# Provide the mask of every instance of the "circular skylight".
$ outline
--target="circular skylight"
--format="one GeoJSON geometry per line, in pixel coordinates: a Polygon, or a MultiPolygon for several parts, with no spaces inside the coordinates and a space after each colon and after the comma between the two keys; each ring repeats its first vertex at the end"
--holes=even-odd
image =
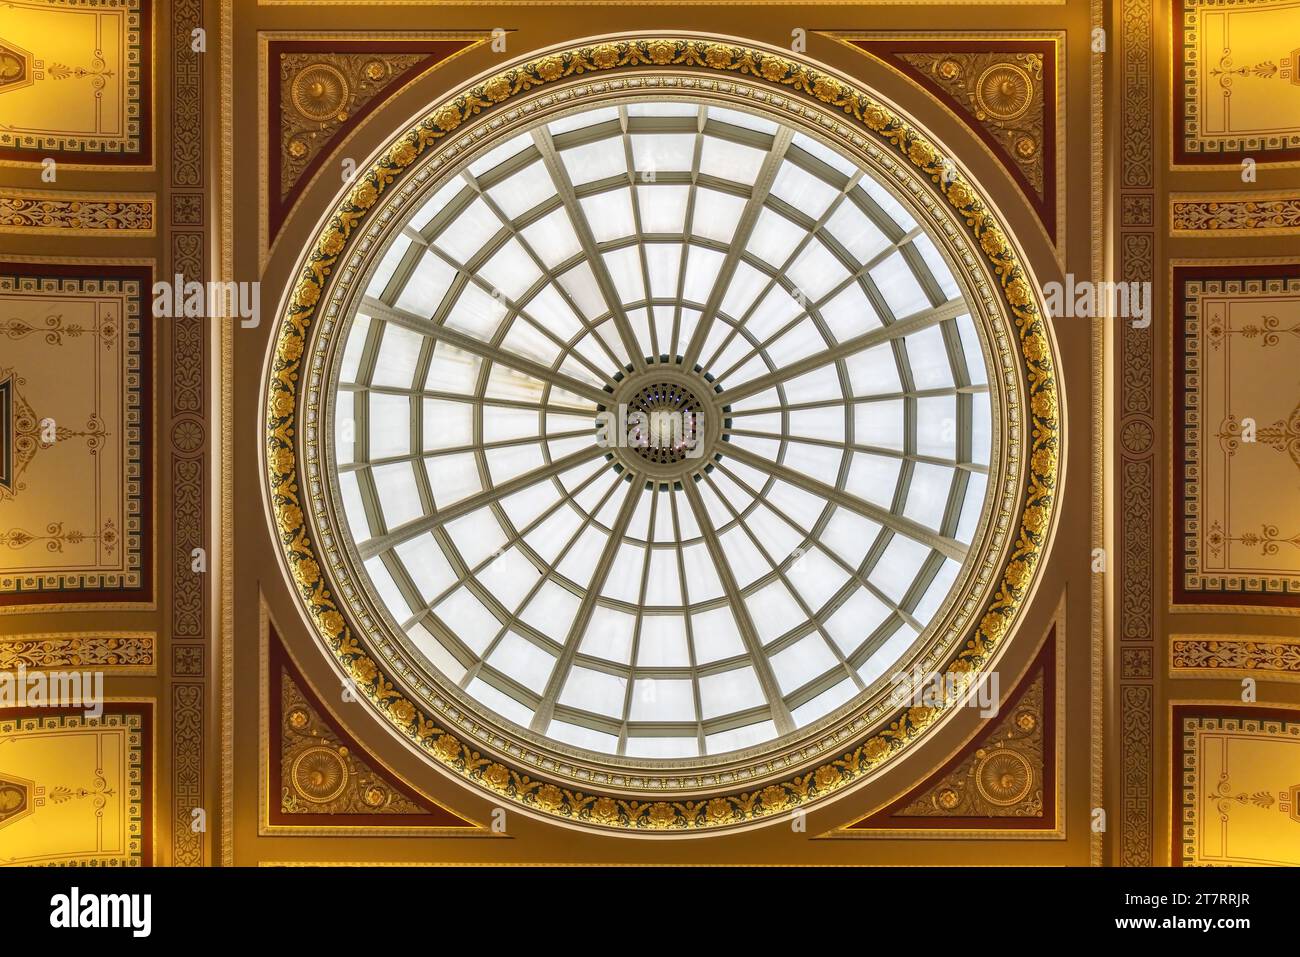
{"type": "Polygon", "coordinates": [[[889,191],[842,153],[768,118],[700,102],[661,102],[595,108],[541,125],[490,150],[434,190],[381,257],[352,318],[334,392],[334,456],[349,533],[377,599],[432,673],[496,715],[563,746],[632,759],[688,759],[727,753],[794,734],[886,683],[958,583],[987,499],[992,426],[984,353],[961,290],[932,239],[889,191]]]}

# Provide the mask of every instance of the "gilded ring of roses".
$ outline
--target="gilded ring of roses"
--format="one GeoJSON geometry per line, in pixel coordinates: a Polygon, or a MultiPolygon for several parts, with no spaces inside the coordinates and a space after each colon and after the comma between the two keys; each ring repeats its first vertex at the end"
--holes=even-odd
{"type": "Polygon", "coordinates": [[[684,834],[743,826],[788,815],[874,775],[942,721],[951,708],[896,707],[882,686],[759,755],[745,752],[683,762],[601,762],[537,736],[508,729],[402,656],[401,637],[359,583],[355,551],[339,532],[337,492],[330,489],[328,393],[350,308],[391,228],[436,185],[503,136],[539,121],[607,100],[700,96],[774,115],[834,144],[891,183],[918,221],[925,221],[948,247],[989,357],[995,424],[990,504],[963,572],[941,612],[901,665],[968,678],[991,665],[1007,641],[1045,553],[1056,507],[1062,429],[1053,347],[1030,274],[981,191],[916,123],[833,72],[777,51],[721,39],[681,36],[608,39],[531,58],[459,91],[391,140],[345,190],[297,267],[275,334],[265,401],[264,466],[277,537],[293,588],[325,650],[398,734],[450,774],[533,812],[589,827],[684,834]]]}

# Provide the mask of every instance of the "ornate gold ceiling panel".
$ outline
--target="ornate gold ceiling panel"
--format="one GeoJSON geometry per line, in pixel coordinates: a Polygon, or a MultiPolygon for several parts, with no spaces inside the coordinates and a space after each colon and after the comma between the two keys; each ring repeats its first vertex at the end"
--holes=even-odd
{"type": "Polygon", "coordinates": [[[1173,804],[1172,866],[1300,866],[1300,721],[1300,711],[1270,707],[1228,707],[1211,702],[1191,702],[1171,707],[1173,804]]]}
{"type": "Polygon", "coordinates": [[[429,57],[415,53],[356,54],[296,52],[281,52],[272,44],[272,55],[278,59],[281,169],[279,183],[279,202],[283,202],[302,174],[347,120],[401,81],[402,77],[429,57]]]}
{"type": "Polygon", "coordinates": [[[30,670],[70,667],[90,667],[107,674],[129,674],[152,675],[156,673],[156,635],[149,632],[99,631],[0,635],[0,670],[16,670],[20,665],[30,670]]]}
{"type": "Polygon", "coordinates": [[[1294,0],[1258,0],[1247,5],[1224,0],[1176,0],[1171,4],[1173,47],[1173,160],[1176,165],[1238,164],[1247,157],[1257,163],[1293,163],[1300,159],[1300,8],[1294,0]]]}
{"type": "Polygon", "coordinates": [[[1211,677],[1250,678],[1296,681],[1300,679],[1300,639],[1282,636],[1206,634],[1175,634],[1170,636],[1170,676],[1177,678],[1207,678],[1211,677]]]}
{"type": "Polygon", "coordinates": [[[5,480],[0,486],[0,610],[17,611],[43,605],[149,603],[153,600],[154,545],[153,458],[153,324],[150,318],[152,268],[94,263],[58,264],[0,263],[0,338],[5,342],[0,380],[4,384],[5,480]]]}
{"type": "Polygon", "coordinates": [[[0,840],[6,864],[106,866],[146,866],[153,863],[153,703],[141,701],[106,701],[101,717],[83,717],[82,712],[44,708],[8,710],[0,721],[0,741],[5,763],[0,772],[0,840]]]}
{"type": "Polygon", "coordinates": [[[0,192],[0,233],[27,234],[53,233],[68,236],[150,237],[156,234],[156,195],[148,193],[109,194],[3,188],[0,192]]]}
{"type": "Polygon", "coordinates": [[[47,158],[77,166],[111,166],[136,169],[153,167],[153,0],[107,0],[94,6],[67,0],[14,0],[6,4],[5,18],[0,27],[0,110],[6,119],[0,127],[0,163],[40,163],[47,158]]]}
{"type": "Polygon", "coordinates": [[[1300,528],[1288,526],[1276,507],[1277,490],[1293,488],[1300,472],[1300,392],[1294,386],[1294,370],[1300,360],[1300,263],[1176,264],[1173,269],[1174,357],[1172,409],[1174,414],[1172,523],[1173,553],[1173,602],[1179,606],[1227,607],[1274,613],[1293,613],[1300,604],[1300,528]]]}
{"type": "Polygon", "coordinates": [[[1245,236],[1300,236],[1300,194],[1295,191],[1274,192],[1239,191],[1213,194],[1173,194],[1170,198],[1170,233],[1177,237],[1216,238],[1241,238],[1245,236]]]}
{"type": "Polygon", "coordinates": [[[664,832],[690,832],[740,825],[794,812],[872,775],[939,723],[946,708],[914,708],[890,714],[879,703],[761,767],[737,765],[723,773],[698,770],[631,774],[579,768],[570,757],[548,754],[534,741],[516,742],[500,728],[449,706],[427,682],[384,665],[383,638],[340,558],[325,505],[319,426],[325,359],[360,254],[373,247],[385,217],[374,212],[410,202],[421,186],[478,140],[471,130],[505,132],[543,111],[577,105],[583,97],[642,94],[665,88],[746,102],[753,109],[778,109],[906,181],[917,180],[909,199],[935,223],[953,222],[945,234],[976,292],[974,304],[985,317],[1006,316],[991,332],[996,362],[1009,388],[1000,396],[1009,430],[1006,454],[1014,459],[1023,450],[1025,471],[1007,475],[1008,517],[985,547],[1009,533],[979,567],[995,574],[972,588],[955,619],[974,626],[934,664],[959,684],[991,663],[1008,638],[1033,582],[1055,513],[1061,415],[1052,348],[1030,278],[992,208],[937,144],[907,119],[842,78],[777,51],[696,37],[646,37],[555,51],[497,74],[450,98],[397,138],[362,172],[331,215],[302,267],[275,337],[265,421],[266,474],[284,560],[318,636],[359,689],[399,733],[456,776],[536,813],[590,826],[664,832]]]}

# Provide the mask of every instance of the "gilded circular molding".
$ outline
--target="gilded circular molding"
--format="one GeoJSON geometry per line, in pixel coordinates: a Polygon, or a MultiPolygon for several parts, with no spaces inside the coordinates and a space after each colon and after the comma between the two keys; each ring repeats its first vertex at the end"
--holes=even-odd
{"type": "Polygon", "coordinates": [[[302,751],[295,759],[291,767],[290,778],[299,796],[312,803],[325,804],[337,798],[347,786],[349,773],[343,758],[332,747],[316,746],[302,751]]]}
{"type": "Polygon", "coordinates": [[[315,63],[300,71],[293,79],[290,94],[291,101],[294,107],[304,118],[315,121],[334,120],[346,104],[349,93],[349,84],[343,73],[333,66],[325,63],[315,63]]]}
{"type": "Polygon", "coordinates": [[[998,63],[987,68],[978,79],[974,91],[977,104],[981,112],[991,119],[1005,122],[1017,119],[1028,110],[1033,98],[1033,79],[1027,71],[1011,63],[998,63]]]}
{"type": "MultiPolygon", "coordinates": [[[[858,150],[912,170],[937,208],[946,208],[969,251],[964,267],[987,278],[986,301],[1007,314],[1007,331],[995,344],[990,379],[1004,387],[1001,410],[1013,474],[993,496],[990,537],[1005,546],[989,549],[976,573],[988,583],[954,615],[972,627],[956,633],[951,649],[912,659],[952,677],[953,699],[1005,642],[1033,584],[1052,523],[1059,469],[1060,411],[1052,348],[1032,284],[1008,236],[979,192],[926,135],[908,120],[842,78],[776,51],[695,37],[617,39],[553,52],[507,69],[451,97],[393,140],[355,180],[325,222],[293,283],[275,335],[265,399],[265,466],[270,501],[287,570],[320,640],[363,695],[397,731],[445,769],[494,794],[539,813],[590,826],[679,833],[738,826],[794,812],[872,775],[916,742],[950,707],[888,707],[886,697],[831,728],[820,725],[782,757],[710,771],[612,773],[547,753],[535,740],[511,738],[449,700],[411,671],[380,665],[374,648],[385,640],[347,571],[332,530],[312,523],[322,515],[322,400],[327,383],[328,351],[320,342],[336,332],[345,311],[331,288],[357,279],[348,256],[352,242],[374,243],[368,220],[389,189],[402,194],[407,174],[430,176],[416,160],[450,161],[481,144],[482,135],[520,122],[523,111],[544,101],[558,109],[575,83],[600,96],[618,88],[720,95],[762,97],[766,108],[804,116],[826,136],[832,127],[858,150]]],[[[378,220],[393,219],[391,207],[378,220]]]]}
{"type": "Polygon", "coordinates": [[[1004,749],[995,749],[982,755],[975,769],[974,778],[977,790],[982,797],[991,804],[1002,807],[1015,805],[1029,795],[1034,779],[1033,770],[1027,758],[1015,751],[1004,749]]]}

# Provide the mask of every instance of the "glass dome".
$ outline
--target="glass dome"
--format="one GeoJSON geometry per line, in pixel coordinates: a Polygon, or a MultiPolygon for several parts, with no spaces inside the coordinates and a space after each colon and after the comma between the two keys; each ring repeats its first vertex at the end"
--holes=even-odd
{"type": "Polygon", "coordinates": [[[350,537],[374,597],[431,671],[497,716],[570,749],[634,759],[699,759],[790,736],[887,682],[958,583],[987,501],[992,426],[985,355],[962,290],[931,236],[883,184],[838,150],[774,119],[705,102],[661,101],[594,107],[529,129],[476,158],[412,207],[356,303],[332,392],[337,487],[350,537]]]}

